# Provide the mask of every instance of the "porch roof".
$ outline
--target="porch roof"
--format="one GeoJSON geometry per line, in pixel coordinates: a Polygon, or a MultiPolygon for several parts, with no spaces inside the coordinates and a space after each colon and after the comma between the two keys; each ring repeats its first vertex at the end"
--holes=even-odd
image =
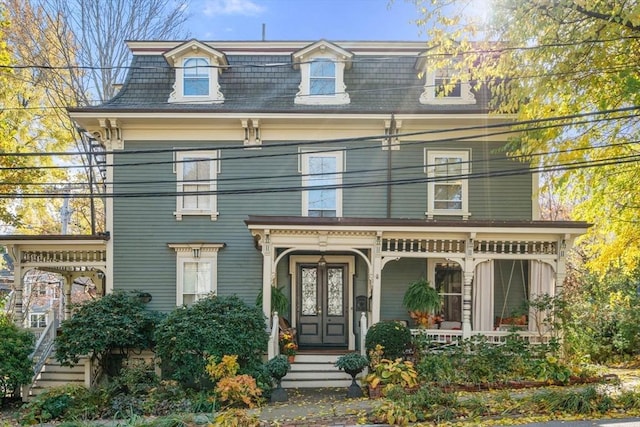
{"type": "Polygon", "coordinates": [[[274,216],[250,215],[245,223],[250,229],[262,226],[336,228],[370,228],[397,229],[422,228],[436,231],[461,231],[470,232],[476,229],[480,231],[492,231],[522,229],[557,232],[564,232],[572,234],[583,234],[592,224],[580,221],[506,220],[453,220],[431,219],[387,218],[366,218],[350,217],[332,218],[289,216],[274,216]]]}

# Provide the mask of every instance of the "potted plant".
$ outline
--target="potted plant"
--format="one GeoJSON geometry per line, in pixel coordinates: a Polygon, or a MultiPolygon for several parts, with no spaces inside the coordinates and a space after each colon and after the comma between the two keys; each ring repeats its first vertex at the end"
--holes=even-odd
{"type": "Polygon", "coordinates": [[[415,320],[418,326],[427,327],[434,323],[437,319],[434,313],[440,310],[442,303],[442,297],[434,287],[432,287],[428,281],[424,279],[419,280],[410,284],[405,293],[403,299],[403,305],[409,311],[409,315],[415,320]]]}
{"type": "MultiPolygon", "coordinates": [[[[286,294],[284,292],[284,286],[279,287],[273,286],[271,288],[271,312],[277,312],[281,316],[287,316],[289,311],[289,301],[286,294]]],[[[261,288],[256,298],[256,306],[262,307],[263,301],[263,292],[261,288]]]]}
{"type": "Polygon", "coordinates": [[[271,402],[283,402],[288,400],[288,395],[285,389],[282,388],[281,383],[282,378],[286,375],[290,368],[290,365],[285,355],[278,355],[266,362],[265,367],[270,376],[276,380],[277,384],[276,388],[271,392],[271,402]]]}
{"type": "Polygon", "coordinates": [[[364,356],[355,352],[351,352],[338,357],[335,366],[344,371],[352,377],[352,382],[347,391],[347,398],[353,398],[362,397],[363,394],[361,389],[356,382],[355,376],[363,371],[368,365],[368,359],[364,356]]]}
{"type": "Polygon", "coordinates": [[[297,343],[295,342],[294,337],[292,333],[287,331],[281,331],[279,337],[279,342],[281,354],[287,356],[289,362],[293,362],[297,353],[298,347],[297,343]]]}

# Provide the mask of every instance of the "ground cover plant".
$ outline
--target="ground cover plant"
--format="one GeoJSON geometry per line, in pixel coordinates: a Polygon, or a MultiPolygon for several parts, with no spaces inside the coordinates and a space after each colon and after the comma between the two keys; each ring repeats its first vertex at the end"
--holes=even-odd
{"type": "Polygon", "coordinates": [[[545,344],[528,344],[515,333],[506,337],[505,342],[499,345],[488,342],[484,336],[477,336],[461,341],[458,345],[432,348],[429,343],[418,341],[415,345],[416,365],[421,383],[430,383],[440,386],[462,385],[471,387],[507,385],[519,382],[535,381],[550,384],[565,384],[572,380],[584,379],[595,374],[587,365],[579,365],[560,359],[560,345],[555,339],[545,344]]]}

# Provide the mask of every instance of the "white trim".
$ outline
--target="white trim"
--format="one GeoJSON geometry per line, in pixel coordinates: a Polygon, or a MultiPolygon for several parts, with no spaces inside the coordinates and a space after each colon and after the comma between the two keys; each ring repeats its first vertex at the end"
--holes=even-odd
{"type": "Polygon", "coordinates": [[[218,58],[214,56],[206,56],[201,53],[197,55],[185,55],[179,60],[180,67],[175,69],[175,80],[173,88],[168,100],[169,103],[186,103],[190,102],[203,103],[214,103],[216,104],[224,102],[224,96],[221,91],[218,79],[219,73],[215,67],[221,66],[218,58]],[[208,81],[208,93],[205,95],[185,95],[184,90],[185,69],[187,62],[196,59],[204,60],[211,67],[207,69],[208,81]]]}
{"type": "Polygon", "coordinates": [[[171,243],[167,245],[176,251],[176,305],[181,307],[184,303],[184,267],[186,263],[209,264],[210,270],[208,288],[206,291],[195,295],[195,301],[209,294],[217,292],[217,264],[218,252],[225,244],[213,244],[195,243],[175,244],[171,243]]]}
{"type": "Polygon", "coordinates": [[[294,100],[294,104],[309,105],[345,105],[350,103],[350,99],[349,95],[346,91],[346,86],[344,82],[345,60],[336,53],[326,49],[310,53],[308,56],[299,55],[299,60],[304,62],[299,64],[301,75],[301,80],[298,91],[294,100]],[[311,94],[311,63],[318,60],[333,62],[335,69],[335,93],[331,95],[317,95],[311,94]]]}
{"type": "MultiPolygon", "coordinates": [[[[468,184],[468,179],[462,178],[458,178],[450,181],[441,181],[435,182],[429,179],[427,186],[427,207],[426,216],[430,219],[437,215],[454,216],[462,216],[464,220],[470,216],[468,202],[469,191],[468,184]],[[460,209],[436,209],[434,205],[435,189],[435,184],[442,183],[459,183],[461,187],[462,196],[460,209]]],[[[436,178],[435,171],[435,157],[461,157],[461,175],[468,175],[470,172],[470,150],[450,150],[434,149],[424,148],[424,156],[425,172],[429,178],[436,178]]]]}
{"type": "MultiPolygon", "coordinates": [[[[323,255],[328,264],[347,264],[348,268],[347,287],[347,324],[348,350],[355,350],[355,332],[353,328],[354,305],[354,277],[356,273],[355,268],[355,257],[350,255],[323,255]]],[[[321,255],[291,255],[289,262],[289,271],[291,279],[291,311],[293,314],[291,321],[292,327],[296,327],[298,314],[297,301],[297,273],[296,268],[299,263],[317,263],[321,255]]]]}
{"type": "Polygon", "coordinates": [[[442,76],[437,75],[443,71],[431,68],[425,71],[425,82],[424,89],[419,100],[421,104],[432,105],[471,105],[476,104],[476,100],[475,96],[471,91],[471,86],[468,80],[460,82],[460,96],[454,96],[450,93],[446,95],[442,95],[436,94],[437,87],[435,79],[442,76]]]}
{"type": "Polygon", "coordinates": [[[204,150],[202,151],[186,151],[182,152],[178,151],[174,154],[176,162],[174,164],[176,176],[177,191],[176,202],[176,211],[173,213],[177,220],[181,220],[184,215],[209,215],[212,221],[216,220],[218,215],[217,208],[217,197],[215,193],[217,189],[217,176],[219,172],[219,150],[204,150]],[[187,209],[183,208],[184,197],[182,193],[184,189],[184,185],[189,183],[183,182],[184,178],[184,159],[209,159],[209,187],[207,191],[209,192],[209,207],[205,209],[187,209]]]}
{"type": "MultiPolygon", "coordinates": [[[[309,176],[309,159],[311,156],[316,157],[336,158],[336,162],[335,185],[338,187],[335,189],[336,201],[336,217],[342,217],[343,213],[343,201],[342,203],[343,192],[341,187],[342,183],[342,175],[345,169],[344,149],[335,149],[341,151],[320,151],[299,149],[299,160],[298,169],[302,176],[301,186],[312,188],[314,187],[308,182],[314,178],[309,176]]],[[[309,216],[309,191],[306,190],[301,192],[301,197],[302,201],[301,212],[301,216],[309,216]]]]}

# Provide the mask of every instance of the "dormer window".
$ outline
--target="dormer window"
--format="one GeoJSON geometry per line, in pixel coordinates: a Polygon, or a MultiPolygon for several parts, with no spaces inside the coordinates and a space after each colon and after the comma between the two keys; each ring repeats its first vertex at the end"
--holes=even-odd
{"type": "Polygon", "coordinates": [[[209,96],[209,88],[210,72],[209,61],[205,58],[188,58],[184,60],[183,71],[183,84],[184,96],[209,96]]]}
{"type": "Polygon", "coordinates": [[[294,53],[293,57],[294,67],[300,69],[301,79],[298,92],[295,99],[295,104],[316,105],[340,105],[349,104],[350,100],[344,80],[344,71],[350,68],[353,54],[333,44],[324,41],[320,41],[294,53]]]}
{"type": "Polygon", "coordinates": [[[191,40],[163,54],[167,60],[175,69],[175,81],[172,92],[169,97],[168,103],[224,103],[224,96],[220,90],[219,77],[228,65],[225,55],[205,44],[195,40],[191,40]]]}
{"type": "Polygon", "coordinates": [[[456,77],[456,73],[454,67],[442,67],[440,68],[430,67],[424,57],[420,57],[416,64],[416,69],[425,75],[425,79],[424,90],[420,97],[420,104],[427,104],[438,105],[455,104],[459,105],[466,104],[476,104],[475,96],[471,91],[471,86],[469,81],[462,80],[456,77]]]}
{"type": "Polygon", "coordinates": [[[310,65],[310,95],[335,95],[336,91],[336,65],[329,59],[319,58],[312,61],[310,65]]]}

